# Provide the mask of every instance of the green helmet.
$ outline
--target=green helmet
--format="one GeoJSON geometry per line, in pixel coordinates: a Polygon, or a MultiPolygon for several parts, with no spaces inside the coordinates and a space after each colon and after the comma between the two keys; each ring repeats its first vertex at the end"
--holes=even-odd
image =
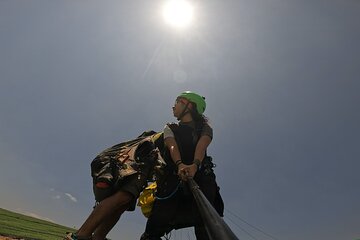
{"type": "Polygon", "coordinates": [[[196,104],[196,108],[198,113],[201,114],[203,114],[206,108],[206,106],[205,97],[199,95],[199,94],[190,91],[186,91],[182,93],[181,93],[178,97],[184,98],[191,102],[196,104]]]}

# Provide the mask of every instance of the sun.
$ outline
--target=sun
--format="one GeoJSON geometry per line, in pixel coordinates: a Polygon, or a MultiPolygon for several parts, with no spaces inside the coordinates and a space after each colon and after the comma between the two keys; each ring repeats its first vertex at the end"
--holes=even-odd
{"type": "Polygon", "coordinates": [[[194,8],[193,7],[188,1],[184,0],[168,0],[165,4],[162,11],[165,22],[171,26],[181,29],[188,27],[192,23],[193,19],[194,8]]]}

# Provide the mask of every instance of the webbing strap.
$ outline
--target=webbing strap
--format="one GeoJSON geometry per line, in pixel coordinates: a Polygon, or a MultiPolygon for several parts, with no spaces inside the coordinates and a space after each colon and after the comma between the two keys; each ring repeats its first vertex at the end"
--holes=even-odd
{"type": "Polygon", "coordinates": [[[161,197],[155,196],[155,199],[158,200],[165,200],[169,199],[173,196],[174,196],[177,191],[178,191],[179,187],[181,184],[181,182],[179,182],[174,191],[167,196],[165,197],[161,197]]]}

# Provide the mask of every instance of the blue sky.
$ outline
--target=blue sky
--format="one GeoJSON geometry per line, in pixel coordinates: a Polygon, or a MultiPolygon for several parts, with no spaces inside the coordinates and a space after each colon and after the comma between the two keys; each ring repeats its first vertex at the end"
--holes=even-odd
{"type": "MultiPolygon", "coordinates": [[[[214,139],[208,151],[217,164],[216,174],[227,209],[280,239],[310,239],[323,240],[354,239],[360,237],[360,195],[359,191],[360,127],[359,95],[360,89],[360,2],[356,0],[270,1],[249,0],[229,1],[195,1],[195,23],[190,28],[180,32],[165,25],[159,10],[165,1],[32,1],[2,0],[0,4],[0,207],[46,218],[61,224],[79,227],[93,206],[90,171],[90,162],[102,149],[133,137],[148,129],[161,130],[166,122],[175,121],[170,111],[176,95],[185,90],[192,90],[206,96],[208,107],[205,113],[210,119],[214,130],[214,139]]],[[[138,211],[124,215],[110,236],[116,239],[138,239],[144,228],[145,220],[138,211]]],[[[241,240],[251,238],[225,218],[241,240]]],[[[259,235],[257,239],[269,239],[259,235]]]]}

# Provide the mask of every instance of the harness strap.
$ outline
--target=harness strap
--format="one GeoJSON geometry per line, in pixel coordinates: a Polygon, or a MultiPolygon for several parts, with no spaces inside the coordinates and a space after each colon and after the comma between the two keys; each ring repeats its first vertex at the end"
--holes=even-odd
{"type": "Polygon", "coordinates": [[[181,119],[185,114],[189,112],[189,111],[186,110],[190,109],[188,107],[190,103],[189,101],[185,106],[185,107],[181,114],[180,115],[177,119],[177,120],[181,120],[181,119]]]}
{"type": "Polygon", "coordinates": [[[172,193],[171,192],[168,196],[164,197],[161,197],[155,196],[155,199],[158,200],[165,200],[169,199],[175,195],[175,194],[178,190],[181,184],[181,182],[178,183],[178,184],[172,193]]]}

